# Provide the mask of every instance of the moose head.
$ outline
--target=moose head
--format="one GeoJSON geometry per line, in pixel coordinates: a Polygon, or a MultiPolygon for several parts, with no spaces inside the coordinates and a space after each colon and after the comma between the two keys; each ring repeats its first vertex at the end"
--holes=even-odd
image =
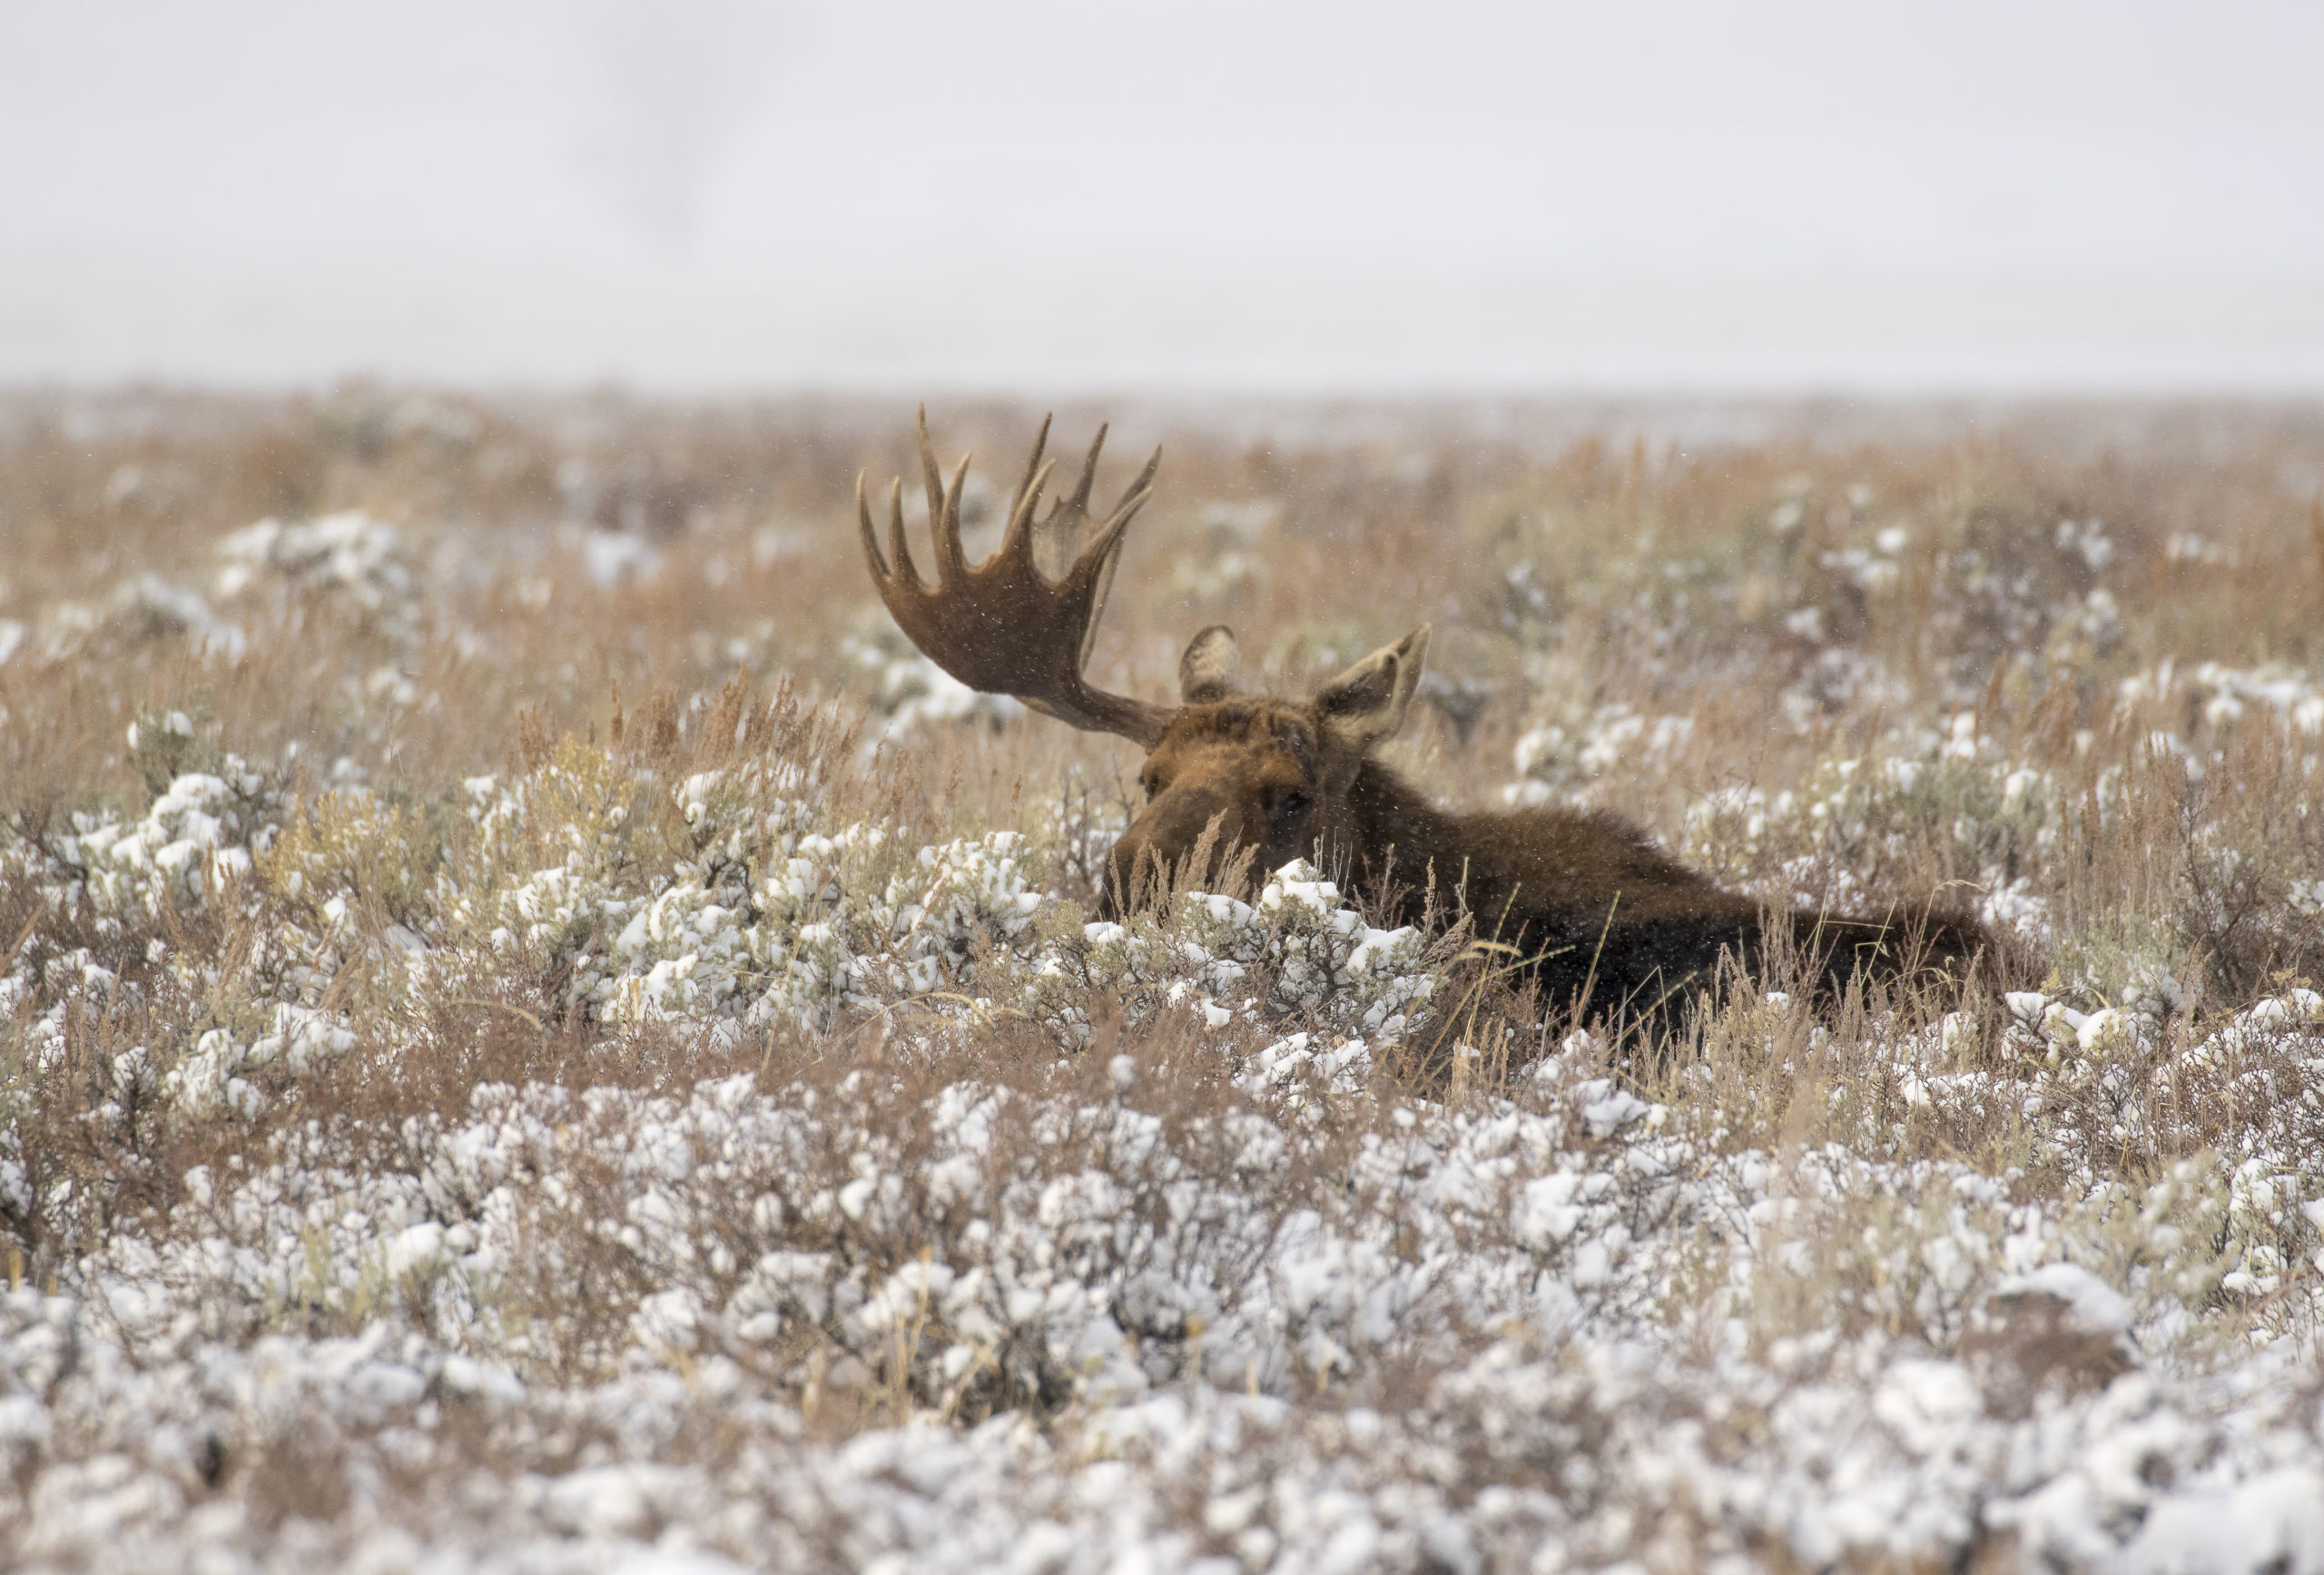
{"type": "Polygon", "coordinates": [[[1421,674],[1431,633],[1425,625],[1357,662],[1302,701],[1241,694],[1236,684],[1237,650],[1232,632],[1217,625],[1196,634],[1179,662],[1180,704],[1157,705],[1092,687],[1083,671],[1129,522],[1150,497],[1158,449],[1109,511],[1094,522],[1088,501],[1106,431],[1101,426],[1070,495],[1039,511],[1055,464],[1043,458],[1049,426],[1045,419],[1012,497],[1000,549],[981,566],[969,566],[960,539],[960,507],[968,459],[946,481],[931,447],[923,411],[917,431],[938,575],[923,581],[906,539],[900,478],[891,487],[888,555],[883,558],[861,476],[855,498],[863,547],[881,599],[903,632],[938,665],[973,689],[1015,696],[1032,709],[1083,730],[1121,734],[1148,752],[1139,775],[1147,804],[1110,854],[1101,905],[1113,913],[1147,885],[1176,876],[1212,882],[1322,851],[1327,858],[1356,851],[1349,803],[1370,751],[1402,726],[1421,674]],[[1041,560],[1068,565],[1059,581],[1043,573],[1041,560]]]}

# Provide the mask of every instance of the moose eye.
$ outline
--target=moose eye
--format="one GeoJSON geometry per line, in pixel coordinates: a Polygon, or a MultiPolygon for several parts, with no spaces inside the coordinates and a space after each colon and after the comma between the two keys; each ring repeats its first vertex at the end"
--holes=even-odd
{"type": "Polygon", "coordinates": [[[1282,794],[1272,804],[1270,812],[1275,818],[1285,821],[1295,819],[1307,810],[1310,802],[1306,794],[1296,792],[1282,794]]]}

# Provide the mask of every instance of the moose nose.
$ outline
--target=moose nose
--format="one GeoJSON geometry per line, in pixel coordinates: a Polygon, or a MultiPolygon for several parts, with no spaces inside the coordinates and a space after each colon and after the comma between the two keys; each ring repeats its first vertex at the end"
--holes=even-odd
{"type": "Polygon", "coordinates": [[[1239,822],[1226,799],[1212,788],[1189,784],[1173,788],[1156,799],[1117,842],[1107,858],[1098,900],[1099,917],[1118,921],[1151,885],[1175,875],[1215,822],[1218,825],[1209,865],[1199,876],[1205,879],[1238,847],[1239,822]]]}
{"type": "Polygon", "coordinates": [[[1152,851],[1152,838],[1142,833],[1143,818],[1120,837],[1104,861],[1098,901],[1098,917],[1106,921],[1118,921],[1128,916],[1138,893],[1139,882],[1154,882],[1161,856],[1152,851]]]}

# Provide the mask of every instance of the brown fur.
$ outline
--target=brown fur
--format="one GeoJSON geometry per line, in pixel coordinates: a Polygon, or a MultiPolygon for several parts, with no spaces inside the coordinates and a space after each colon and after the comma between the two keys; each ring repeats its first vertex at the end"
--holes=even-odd
{"type": "MultiPolygon", "coordinates": [[[[1746,968],[1758,968],[1768,948],[1759,902],[1725,890],[1658,850],[1643,833],[1611,815],[1551,807],[1493,814],[1442,810],[1379,760],[1334,742],[1311,704],[1243,697],[1184,707],[1148,757],[1141,775],[1148,805],[1118,843],[1109,868],[1108,909],[1144,875],[1184,862],[1215,822],[1214,851],[1196,879],[1217,881],[1244,851],[1260,872],[1308,855],[1402,923],[1466,908],[1481,934],[1528,953],[1548,1000],[1589,1017],[1657,1018],[1711,978],[1723,952],[1746,968]]],[[[1840,990],[1856,970],[1889,981],[1917,967],[1961,978],[1992,944],[1974,920],[1923,911],[1880,920],[1794,912],[1787,941],[1818,964],[1823,988],[1840,990]]]]}

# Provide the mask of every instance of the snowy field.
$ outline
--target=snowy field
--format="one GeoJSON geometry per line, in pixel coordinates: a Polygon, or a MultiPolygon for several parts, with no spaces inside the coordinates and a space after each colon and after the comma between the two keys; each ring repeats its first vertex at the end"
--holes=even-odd
{"type": "MultiPolygon", "coordinates": [[[[1400,764],[1452,802],[1616,807],[1691,861],[1770,903],[1866,908],[1944,889],[2021,953],[2007,992],[1856,999],[1819,1015],[1780,976],[1705,997],[1659,1051],[1545,1015],[1470,932],[1387,930],[1304,865],[1119,926],[1091,921],[1093,870],[1136,802],[1134,754],[951,684],[901,643],[855,556],[847,488],[903,468],[907,406],[483,400],[360,390],[300,402],[145,394],[0,400],[0,1563],[17,1570],[711,1571],[2324,1570],[2324,416],[2292,409],[1797,411],[1060,411],[1062,446],[1116,418],[1115,475],[1163,442],[1160,495],[1136,527],[1092,667],[1112,687],[1159,697],[1193,629],[1223,620],[1273,684],[1295,689],[1425,619],[1437,636],[1400,764]]],[[[931,412],[940,445],[1005,486],[1039,412],[970,403],[931,412]]]]}

